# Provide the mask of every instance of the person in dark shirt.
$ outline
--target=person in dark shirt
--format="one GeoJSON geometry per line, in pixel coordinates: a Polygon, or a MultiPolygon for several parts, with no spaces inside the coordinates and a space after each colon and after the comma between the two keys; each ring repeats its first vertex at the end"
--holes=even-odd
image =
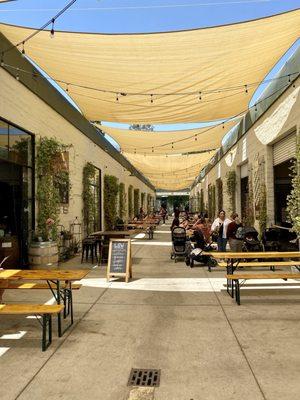
{"type": "Polygon", "coordinates": [[[172,224],[170,229],[171,229],[172,232],[173,228],[178,227],[179,227],[180,223],[178,216],[177,218],[176,216],[173,220],[172,224]]]}
{"type": "Polygon", "coordinates": [[[242,224],[240,221],[237,213],[233,213],[231,216],[232,221],[229,224],[227,228],[227,237],[231,251],[236,252],[241,252],[243,243],[242,240],[236,238],[236,233],[238,228],[242,226],[242,224]]]}

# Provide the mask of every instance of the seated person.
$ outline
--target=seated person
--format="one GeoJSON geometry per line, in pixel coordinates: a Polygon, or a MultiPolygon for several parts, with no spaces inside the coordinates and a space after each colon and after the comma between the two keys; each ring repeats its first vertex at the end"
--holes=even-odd
{"type": "Polygon", "coordinates": [[[193,226],[192,227],[193,230],[196,231],[201,231],[203,235],[206,242],[206,243],[210,243],[210,236],[211,228],[210,224],[206,222],[205,218],[204,218],[199,215],[197,220],[193,226]]]}
{"type": "Polygon", "coordinates": [[[180,226],[186,229],[188,229],[189,225],[189,220],[190,219],[186,218],[180,223],[180,226]]]}

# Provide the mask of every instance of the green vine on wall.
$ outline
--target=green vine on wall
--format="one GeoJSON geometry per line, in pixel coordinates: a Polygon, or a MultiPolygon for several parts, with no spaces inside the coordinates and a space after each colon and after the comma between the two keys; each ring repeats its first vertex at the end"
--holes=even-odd
{"type": "Polygon", "coordinates": [[[209,218],[213,219],[215,217],[216,211],[216,190],[215,185],[209,185],[208,190],[208,214],[209,218]]]}
{"type": "Polygon", "coordinates": [[[248,180],[248,196],[245,213],[247,215],[246,216],[243,222],[244,222],[246,226],[253,226],[255,221],[254,208],[254,197],[253,188],[252,179],[251,175],[249,175],[248,180]]]}
{"type": "Polygon", "coordinates": [[[149,214],[151,212],[152,202],[152,198],[151,194],[148,193],[147,196],[147,213],[149,214]]]}
{"type": "Polygon", "coordinates": [[[227,186],[227,194],[229,198],[229,208],[228,213],[235,212],[236,212],[236,173],[233,169],[232,171],[229,171],[226,176],[227,180],[226,182],[227,186]]]}
{"type": "Polygon", "coordinates": [[[131,185],[129,185],[128,190],[128,213],[129,219],[132,219],[133,217],[133,186],[131,185]]]}
{"type": "Polygon", "coordinates": [[[83,189],[82,193],[83,205],[83,216],[84,226],[86,230],[87,235],[91,234],[90,229],[90,222],[95,214],[95,209],[96,205],[95,203],[94,194],[92,190],[91,182],[96,174],[96,168],[90,163],[86,163],[83,169],[83,189]]]}
{"type": "Polygon", "coordinates": [[[290,194],[287,198],[287,211],[288,215],[293,227],[293,229],[297,234],[300,238],[300,139],[298,138],[297,146],[296,151],[296,158],[292,165],[291,169],[292,173],[292,190],[290,194]]]}
{"type": "Polygon", "coordinates": [[[138,189],[134,189],[134,216],[138,216],[139,215],[140,201],[139,203],[140,197],[140,190],[138,189]]]}
{"type": "Polygon", "coordinates": [[[220,177],[216,181],[217,200],[217,210],[219,211],[223,209],[223,183],[220,177]]]}
{"type": "Polygon", "coordinates": [[[266,193],[266,188],[265,184],[261,184],[260,186],[259,201],[259,227],[260,235],[266,229],[267,225],[267,212],[266,193]]]}
{"type": "Polygon", "coordinates": [[[59,222],[60,200],[59,186],[61,185],[70,186],[69,177],[69,173],[63,173],[59,167],[59,159],[68,146],[62,144],[54,138],[47,138],[45,137],[40,139],[37,148],[36,166],[37,174],[37,204],[38,208],[37,219],[37,235],[41,237],[44,240],[56,240],[58,235],[57,230],[57,226],[59,222]]]}
{"type": "Polygon", "coordinates": [[[202,188],[200,191],[200,207],[199,205],[200,210],[199,211],[203,213],[205,212],[204,197],[204,191],[202,188]]]}
{"type": "Polygon", "coordinates": [[[142,206],[144,210],[145,207],[145,202],[146,194],[147,193],[143,192],[141,194],[141,208],[142,206]]]}
{"type": "Polygon", "coordinates": [[[117,217],[117,200],[119,189],[118,179],[114,176],[110,175],[105,175],[104,178],[104,215],[105,229],[109,230],[114,228],[117,217]]]}
{"type": "Polygon", "coordinates": [[[124,183],[120,183],[119,186],[119,216],[123,221],[125,217],[125,211],[126,213],[125,206],[125,202],[126,204],[125,197],[125,185],[124,183]]]}

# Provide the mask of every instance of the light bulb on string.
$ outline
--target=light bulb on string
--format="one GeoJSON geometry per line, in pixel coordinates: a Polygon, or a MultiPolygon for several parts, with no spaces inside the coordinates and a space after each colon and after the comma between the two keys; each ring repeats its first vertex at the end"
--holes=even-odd
{"type": "Polygon", "coordinates": [[[257,112],[257,104],[255,104],[255,112],[257,112]]]}
{"type": "Polygon", "coordinates": [[[16,79],[18,82],[20,79],[19,72],[19,68],[17,68],[16,79]]]}
{"type": "Polygon", "coordinates": [[[116,93],[116,101],[119,101],[119,95],[120,94],[116,93]]]}
{"type": "Polygon", "coordinates": [[[50,33],[50,38],[54,38],[55,30],[54,32],[54,27],[55,19],[52,19],[51,24],[52,22],[52,25],[50,33]]]}
{"type": "Polygon", "coordinates": [[[248,94],[248,87],[249,86],[245,85],[245,93],[248,94]]]}
{"type": "Polygon", "coordinates": [[[150,102],[153,103],[153,94],[151,94],[150,97],[150,102]]]}
{"type": "Polygon", "coordinates": [[[154,152],[154,148],[152,146],[152,154],[154,152]]]}
{"type": "Polygon", "coordinates": [[[291,78],[289,74],[288,76],[288,83],[292,82],[291,81],[291,78]]]}
{"type": "Polygon", "coordinates": [[[223,121],[222,125],[222,129],[225,129],[225,126],[223,121]]]}
{"type": "Polygon", "coordinates": [[[1,59],[0,64],[2,68],[4,65],[4,55],[3,51],[1,55],[1,59]]]}
{"type": "Polygon", "coordinates": [[[203,99],[202,98],[202,92],[200,90],[199,95],[199,100],[203,99]]]}
{"type": "Polygon", "coordinates": [[[66,91],[67,92],[69,92],[69,84],[67,82],[66,91]]]}
{"type": "Polygon", "coordinates": [[[197,141],[197,135],[195,135],[195,141],[197,141]]]}

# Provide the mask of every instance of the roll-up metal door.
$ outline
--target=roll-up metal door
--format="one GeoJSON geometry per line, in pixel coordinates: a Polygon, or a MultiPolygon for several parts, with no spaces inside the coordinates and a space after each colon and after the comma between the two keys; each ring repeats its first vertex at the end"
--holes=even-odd
{"type": "Polygon", "coordinates": [[[296,132],[294,132],[273,145],[273,164],[274,166],[282,163],[294,157],[295,157],[296,151],[296,132]]]}

